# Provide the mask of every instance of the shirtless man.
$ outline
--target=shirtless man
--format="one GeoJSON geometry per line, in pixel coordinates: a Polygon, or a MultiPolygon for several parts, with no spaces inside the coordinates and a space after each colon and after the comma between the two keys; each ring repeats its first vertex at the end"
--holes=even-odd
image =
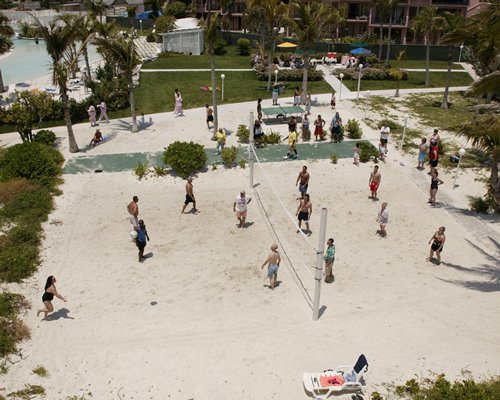
{"type": "Polygon", "coordinates": [[[303,199],[307,192],[308,188],[308,184],[310,177],[310,176],[307,170],[307,166],[303,166],[302,169],[299,174],[296,181],[296,186],[299,185],[299,191],[301,194],[301,199],[302,197],[303,199]]]}
{"type": "Polygon", "coordinates": [[[369,197],[370,198],[374,201],[378,200],[377,195],[377,191],[381,181],[381,175],[379,171],[378,172],[379,167],[376,165],[370,175],[369,182],[369,186],[371,194],[369,197]]]}
{"type": "Polygon", "coordinates": [[[281,261],[279,252],[277,251],[278,247],[275,243],[271,247],[271,252],[261,267],[262,270],[267,264],[268,266],[267,276],[271,282],[269,286],[272,291],[276,285],[277,279],[277,274],[280,262],[281,261]]]}
{"type": "Polygon", "coordinates": [[[310,236],[311,232],[309,228],[309,222],[312,212],[312,205],[309,194],[305,194],[303,199],[301,199],[298,207],[296,213],[298,217],[298,222],[299,230],[297,230],[297,234],[301,228],[301,224],[303,220],[306,225],[306,233],[310,236]]]}
{"type": "Polygon", "coordinates": [[[207,104],[205,105],[206,109],[206,117],[207,129],[210,129],[210,123],[212,123],[212,127],[214,126],[214,122],[213,109],[207,104]]]}
{"type": "Polygon", "coordinates": [[[137,196],[133,196],[133,201],[128,204],[127,209],[127,210],[130,215],[129,219],[132,224],[136,229],[138,225],[138,217],[139,209],[138,204],[137,204],[139,200],[137,196]]]}
{"type": "Polygon", "coordinates": [[[183,214],[186,208],[189,203],[193,203],[193,211],[195,214],[198,210],[196,208],[196,202],[193,190],[192,178],[190,177],[189,177],[185,186],[186,193],[184,205],[182,209],[181,214],[183,214]]]}

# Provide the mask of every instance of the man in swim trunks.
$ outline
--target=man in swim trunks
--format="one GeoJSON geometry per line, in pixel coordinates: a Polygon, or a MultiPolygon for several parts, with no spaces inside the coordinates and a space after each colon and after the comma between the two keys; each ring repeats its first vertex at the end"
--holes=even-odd
{"type": "Polygon", "coordinates": [[[236,212],[236,216],[239,222],[238,228],[244,227],[245,225],[245,221],[247,214],[247,206],[250,202],[252,198],[250,196],[246,196],[245,192],[246,191],[242,190],[239,196],[237,196],[233,205],[233,212],[236,212]]]}
{"type": "Polygon", "coordinates": [[[212,128],[214,123],[213,109],[207,104],[205,105],[206,109],[206,117],[207,129],[210,129],[210,123],[212,123],[212,128]]]}
{"type": "Polygon", "coordinates": [[[309,222],[312,212],[312,205],[309,194],[305,194],[303,198],[300,199],[300,202],[296,212],[296,214],[298,217],[298,222],[299,230],[297,230],[297,234],[301,228],[301,224],[304,220],[306,227],[306,233],[310,236],[311,232],[309,228],[309,222]]]}
{"type": "Polygon", "coordinates": [[[127,209],[127,210],[130,215],[129,219],[132,224],[136,229],[138,225],[138,215],[139,209],[138,204],[137,204],[139,200],[137,196],[133,196],[133,201],[128,204],[127,209]]]}
{"type": "Polygon", "coordinates": [[[262,270],[268,264],[268,269],[267,276],[270,280],[270,284],[269,286],[272,291],[276,285],[277,279],[277,274],[280,262],[281,261],[279,252],[277,250],[278,246],[274,243],[271,247],[271,252],[268,256],[266,260],[261,267],[262,270]]]}
{"type": "Polygon", "coordinates": [[[377,191],[381,181],[381,175],[379,171],[378,172],[379,167],[376,165],[370,175],[369,182],[369,186],[371,194],[369,197],[370,198],[374,201],[378,200],[377,195],[377,191]]]}
{"type": "Polygon", "coordinates": [[[197,211],[196,206],[196,202],[193,190],[192,178],[190,176],[188,179],[187,177],[187,182],[185,187],[186,193],[184,205],[182,209],[181,214],[183,214],[186,208],[189,203],[193,203],[193,212],[196,213],[197,211]]]}
{"type": "Polygon", "coordinates": [[[301,194],[301,198],[305,198],[304,197],[307,192],[308,188],[308,181],[309,183],[310,176],[307,170],[307,166],[303,166],[302,169],[299,174],[296,181],[296,186],[299,185],[299,191],[301,194]]]}

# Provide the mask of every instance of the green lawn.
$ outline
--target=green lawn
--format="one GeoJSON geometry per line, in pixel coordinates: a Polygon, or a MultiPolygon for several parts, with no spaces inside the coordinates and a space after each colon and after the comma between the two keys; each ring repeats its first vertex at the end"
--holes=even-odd
{"type": "MultiPolygon", "coordinates": [[[[384,80],[361,80],[361,90],[371,90],[396,89],[396,81],[384,80]]],[[[424,84],[425,82],[425,72],[409,72],[408,80],[400,82],[400,88],[425,88],[424,84]]],[[[451,73],[451,86],[467,86],[472,83],[472,79],[468,73],[451,73]]],[[[447,72],[430,72],[430,87],[445,87],[446,78],[447,72]]],[[[343,84],[351,90],[357,90],[357,80],[344,80],[343,84]]]]}
{"type": "MultiPolygon", "coordinates": [[[[426,65],[425,60],[404,60],[400,62],[400,68],[417,69],[425,69],[426,65]]],[[[443,69],[447,70],[448,66],[448,61],[434,61],[430,60],[430,69],[443,69]]],[[[453,63],[451,68],[454,70],[463,70],[463,67],[461,65],[453,63]]],[[[396,63],[395,60],[390,60],[391,66],[395,67],[396,63]]]]}
{"type": "MultiPolygon", "coordinates": [[[[140,84],[136,91],[137,110],[146,114],[172,111],[174,107],[173,94],[175,88],[179,88],[183,97],[185,109],[205,106],[206,102],[211,104],[211,92],[199,90],[203,86],[211,86],[211,73],[207,72],[166,72],[140,73],[140,84]]],[[[254,72],[225,72],[225,83],[224,104],[251,101],[255,101],[260,97],[265,99],[271,97],[270,92],[266,91],[266,82],[257,80],[254,72]]],[[[311,94],[330,93],[332,89],[324,80],[317,82],[309,82],[308,87],[311,94]]],[[[282,96],[293,96],[293,88],[301,83],[295,82],[286,82],[286,90],[282,96]]],[[[221,88],[220,74],[217,75],[218,82],[217,86],[221,88]]],[[[218,91],[219,105],[222,92],[218,91]]]]}

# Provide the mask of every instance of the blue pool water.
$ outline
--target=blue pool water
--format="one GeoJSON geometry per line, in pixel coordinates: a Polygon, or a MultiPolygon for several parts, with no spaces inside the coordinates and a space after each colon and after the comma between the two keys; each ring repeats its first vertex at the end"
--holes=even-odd
{"type": "MultiPolygon", "coordinates": [[[[0,68],[2,72],[4,83],[6,85],[30,80],[47,75],[51,74],[51,60],[46,51],[45,42],[41,39],[38,45],[32,40],[26,40],[13,38],[14,48],[12,52],[8,57],[0,59],[0,68]]],[[[100,57],[92,46],[89,50],[89,58],[90,62],[97,61],[100,57]]],[[[83,58],[78,65],[83,69],[84,63],[83,58]]]]}

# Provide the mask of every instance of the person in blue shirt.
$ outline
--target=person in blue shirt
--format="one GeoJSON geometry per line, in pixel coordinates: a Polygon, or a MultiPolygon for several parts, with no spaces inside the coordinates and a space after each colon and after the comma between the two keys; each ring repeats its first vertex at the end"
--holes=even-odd
{"type": "Polygon", "coordinates": [[[146,240],[149,241],[150,239],[147,232],[146,227],[143,220],[141,220],[143,219],[139,220],[138,226],[135,228],[137,232],[136,244],[139,250],[139,262],[143,262],[145,259],[144,254],[144,250],[146,246],[146,240]]]}

